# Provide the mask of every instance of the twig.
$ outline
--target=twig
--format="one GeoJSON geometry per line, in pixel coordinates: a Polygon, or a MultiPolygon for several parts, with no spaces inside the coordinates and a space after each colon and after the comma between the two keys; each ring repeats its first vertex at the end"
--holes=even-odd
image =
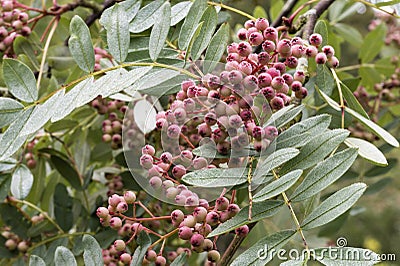
{"type": "MultiPolygon", "coordinates": [[[[230,261],[245,238],[245,236],[242,237],[235,235],[234,239],[231,242],[228,247],[225,251],[221,258],[222,259],[218,262],[218,266],[222,266],[229,265],[230,261]]],[[[251,231],[253,227],[257,224],[257,222],[253,222],[255,223],[248,224],[249,231],[251,231]]]]}
{"type": "Polygon", "coordinates": [[[318,18],[322,15],[323,12],[329,8],[329,6],[336,0],[322,0],[317,4],[305,14],[301,17],[305,16],[306,18],[306,22],[303,29],[302,35],[303,39],[308,39],[309,36],[314,32],[314,28],[318,18]]]}
{"type": "Polygon", "coordinates": [[[276,27],[282,24],[283,20],[283,17],[287,17],[290,13],[296,4],[297,4],[298,0],[288,0],[283,7],[280,13],[276,19],[271,24],[272,27],[276,27]]]}

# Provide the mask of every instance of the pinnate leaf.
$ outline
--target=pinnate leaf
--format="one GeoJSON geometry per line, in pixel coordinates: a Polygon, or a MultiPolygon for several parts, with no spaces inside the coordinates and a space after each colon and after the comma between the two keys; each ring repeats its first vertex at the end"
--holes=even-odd
{"type": "Polygon", "coordinates": [[[335,193],[328,198],[324,201],[306,217],[301,226],[304,230],[308,230],[322,225],[326,224],[335,219],[342,214],[352,207],[355,203],[362,195],[366,189],[367,186],[363,183],[355,183],[340,190],[335,193]]]}
{"type": "Polygon", "coordinates": [[[4,81],[9,89],[10,93],[20,100],[27,102],[33,102],[37,100],[38,96],[38,91],[36,85],[36,81],[33,73],[28,66],[21,62],[15,59],[5,58],[3,61],[3,75],[4,81]]]}

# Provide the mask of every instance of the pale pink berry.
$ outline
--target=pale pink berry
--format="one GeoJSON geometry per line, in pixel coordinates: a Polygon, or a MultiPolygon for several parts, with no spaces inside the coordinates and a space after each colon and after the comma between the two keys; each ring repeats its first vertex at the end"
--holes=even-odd
{"type": "Polygon", "coordinates": [[[240,42],[237,49],[240,56],[247,57],[252,51],[251,45],[247,42],[240,42]]]}
{"type": "Polygon", "coordinates": [[[247,225],[242,225],[244,226],[241,226],[235,229],[236,236],[237,234],[239,237],[243,237],[247,236],[248,232],[249,234],[249,229],[247,225]]]}
{"type": "Polygon", "coordinates": [[[321,35],[317,33],[312,34],[309,38],[310,44],[317,47],[322,44],[322,40],[323,40],[321,35]]]}
{"type": "Polygon", "coordinates": [[[254,32],[250,34],[248,40],[249,38],[249,43],[253,46],[257,46],[261,44],[263,41],[263,37],[261,33],[257,32],[254,32]]]}
{"type": "Polygon", "coordinates": [[[263,32],[263,35],[265,39],[265,40],[276,41],[278,37],[278,33],[276,29],[277,28],[271,27],[266,28],[263,32]]]}
{"type": "Polygon", "coordinates": [[[255,26],[258,30],[262,31],[266,29],[268,26],[269,28],[269,23],[267,19],[263,18],[258,18],[255,22],[255,26]]]}
{"type": "Polygon", "coordinates": [[[274,42],[270,40],[267,40],[263,42],[262,47],[265,52],[270,53],[274,52],[276,48],[275,42],[274,42]]]}
{"type": "Polygon", "coordinates": [[[315,62],[318,64],[325,64],[327,61],[327,57],[325,53],[321,52],[317,54],[315,58],[315,62]]]}

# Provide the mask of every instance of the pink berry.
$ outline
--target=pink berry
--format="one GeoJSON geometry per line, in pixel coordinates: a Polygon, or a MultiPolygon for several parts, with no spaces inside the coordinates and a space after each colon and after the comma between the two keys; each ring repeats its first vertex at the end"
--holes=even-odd
{"type": "Polygon", "coordinates": [[[123,194],[125,195],[123,196],[126,202],[126,203],[131,204],[135,202],[136,200],[136,196],[134,192],[132,191],[127,191],[123,194]]]}
{"type": "Polygon", "coordinates": [[[126,245],[124,241],[122,240],[115,240],[114,242],[114,246],[115,248],[118,252],[123,251],[126,247],[126,245]]]}
{"type": "Polygon", "coordinates": [[[184,240],[188,240],[192,237],[193,233],[191,228],[187,226],[183,226],[179,228],[178,234],[179,238],[183,239],[184,240]]]}
{"type": "Polygon", "coordinates": [[[225,197],[220,197],[216,200],[216,204],[217,210],[222,211],[222,210],[226,210],[228,208],[229,204],[229,200],[225,197]]]}
{"type": "Polygon", "coordinates": [[[317,47],[322,44],[322,36],[320,34],[316,33],[312,34],[309,38],[310,44],[317,47]]]}
{"type": "Polygon", "coordinates": [[[172,170],[172,174],[175,178],[179,179],[183,177],[182,176],[186,174],[186,168],[182,165],[177,165],[175,166],[174,166],[172,170]]]}
{"type": "Polygon", "coordinates": [[[318,64],[325,64],[327,61],[327,57],[325,53],[321,52],[317,54],[315,58],[315,62],[318,64]]]}
{"type": "Polygon", "coordinates": [[[115,217],[111,218],[111,219],[109,223],[111,228],[116,229],[116,230],[121,228],[122,226],[122,220],[118,217],[115,217]]]}
{"type": "Polygon", "coordinates": [[[193,237],[190,238],[190,242],[192,246],[197,247],[203,246],[202,245],[204,241],[204,237],[200,234],[197,233],[191,236],[193,237]]]}
{"type": "Polygon", "coordinates": [[[330,57],[334,56],[335,52],[333,47],[328,45],[325,46],[321,48],[323,49],[320,50],[324,51],[322,52],[326,54],[327,58],[332,58],[330,57]]]}
{"type": "Polygon", "coordinates": [[[271,27],[266,28],[263,32],[263,35],[265,39],[265,40],[276,41],[278,37],[278,33],[276,29],[277,28],[271,27]]]}
{"type": "Polygon", "coordinates": [[[241,226],[235,229],[236,236],[237,234],[239,237],[243,237],[247,236],[248,232],[249,234],[249,229],[247,225],[242,225],[244,226],[241,226]]]}
{"type": "Polygon", "coordinates": [[[219,214],[217,212],[213,211],[212,211],[208,213],[206,217],[206,222],[210,225],[212,226],[218,224],[219,220],[219,214]]]}
{"type": "Polygon", "coordinates": [[[255,26],[258,30],[262,31],[265,30],[268,26],[269,28],[269,21],[264,18],[258,18],[255,22],[255,26]]]}
{"type": "Polygon", "coordinates": [[[274,42],[270,40],[267,40],[263,42],[262,47],[265,52],[270,53],[274,52],[276,48],[276,46],[274,42]]]}
{"type": "Polygon", "coordinates": [[[251,45],[247,42],[240,42],[237,49],[240,56],[247,57],[252,51],[251,45]]]}
{"type": "Polygon", "coordinates": [[[257,46],[261,44],[263,41],[263,37],[261,33],[257,32],[252,32],[254,33],[251,33],[248,39],[249,39],[249,43],[253,46],[257,46]]]}
{"type": "Polygon", "coordinates": [[[120,255],[120,261],[124,264],[130,264],[132,258],[130,254],[126,253],[124,253],[120,255]]]}
{"type": "Polygon", "coordinates": [[[246,40],[247,36],[246,38],[247,34],[247,30],[243,28],[241,29],[239,29],[238,33],[237,31],[237,36],[239,40],[246,40]]]}

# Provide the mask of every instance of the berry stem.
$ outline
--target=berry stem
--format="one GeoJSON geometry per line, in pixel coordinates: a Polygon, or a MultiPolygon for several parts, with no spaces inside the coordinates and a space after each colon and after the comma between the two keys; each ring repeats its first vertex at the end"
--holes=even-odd
{"type": "Polygon", "coordinates": [[[152,218],[156,218],[155,217],[149,209],[140,201],[139,201],[135,204],[137,204],[143,208],[152,218]]]}
{"type": "Polygon", "coordinates": [[[179,228],[177,228],[168,233],[160,237],[160,239],[159,239],[149,246],[148,250],[153,249],[156,245],[162,241],[163,241],[169,237],[173,235],[179,231],[179,228]]]}
{"type": "Polygon", "coordinates": [[[12,201],[10,198],[8,199],[12,202],[23,204],[26,205],[39,212],[52,224],[57,228],[57,230],[63,234],[64,234],[64,232],[62,228],[48,215],[45,211],[33,204],[27,201],[23,200],[19,200],[15,198],[12,198],[12,201]]]}
{"type": "Polygon", "coordinates": [[[186,136],[182,133],[180,133],[180,137],[186,141],[189,146],[193,149],[197,148],[191,143],[191,142],[187,136],[186,136]]]}

